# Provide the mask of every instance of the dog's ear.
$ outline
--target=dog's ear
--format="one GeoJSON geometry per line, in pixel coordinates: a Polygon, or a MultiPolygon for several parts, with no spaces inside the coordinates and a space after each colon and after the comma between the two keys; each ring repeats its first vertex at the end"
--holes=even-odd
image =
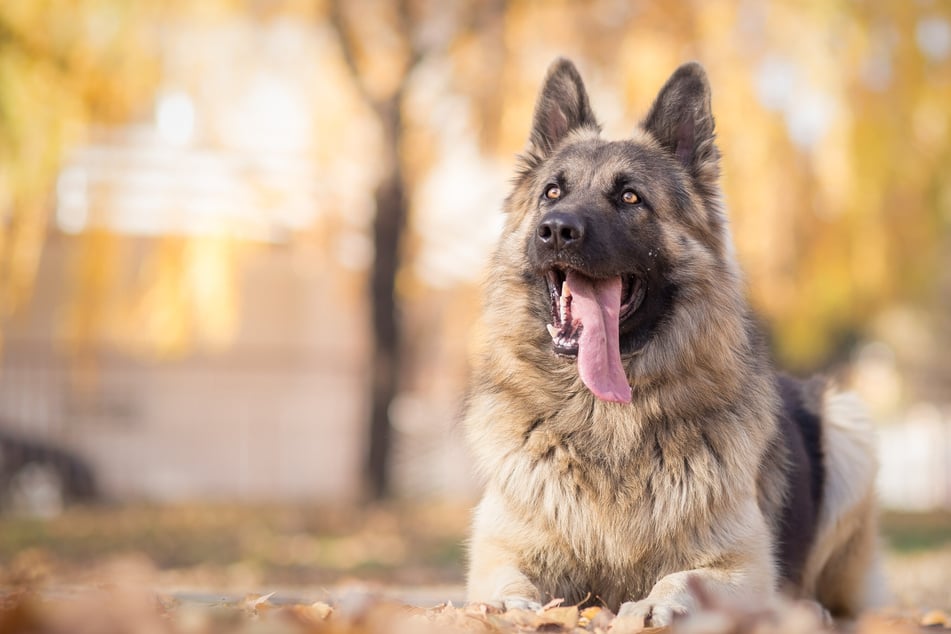
{"type": "Polygon", "coordinates": [[[547,157],[556,146],[570,131],[582,127],[588,127],[599,131],[599,126],[589,104],[588,97],[580,75],[571,61],[560,57],[550,66],[542,89],[537,100],[534,113],[532,129],[528,145],[528,158],[530,162],[536,162],[547,157]]]}
{"type": "Polygon", "coordinates": [[[711,110],[711,92],[705,71],[699,63],[691,62],[680,66],[672,75],[660,91],[641,127],[649,132],[669,151],[675,156],[696,179],[706,183],[714,182],[718,176],[719,153],[715,144],[714,121],[711,110]]]}

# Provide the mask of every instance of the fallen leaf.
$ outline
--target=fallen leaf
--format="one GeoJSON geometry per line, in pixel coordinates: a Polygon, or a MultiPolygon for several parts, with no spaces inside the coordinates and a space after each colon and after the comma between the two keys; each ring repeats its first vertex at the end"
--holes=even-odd
{"type": "Polygon", "coordinates": [[[653,627],[643,628],[643,618],[637,616],[622,616],[614,619],[610,629],[611,634],[659,634],[671,630],[667,627],[653,627]]]}
{"type": "Polygon", "coordinates": [[[566,607],[555,607],[547,609],[539,616],[542,621],[538,627],[543,628],[550,625],[555,625],[569,630],[575,628],[579,620],[579,611],[577,606],[570,606],[566,607]]]}
{"type": "Polygon", "coordinates": [[[333,608],[326,603],[318,601],[314,603],[310,606],[311,611],[315,612],[316,614],[320,615],[320,618],[325,619],[333,612],[333,608]]]}
{"type": "Polygon", "coordinates": [[[478,614],[484,617],[490,614],[497,615],[504,612],[503,608],[483,603],[472,603],[474,604],[469,604],[464,607],[464,611],[469,614],[478,614]]]}
{"type": "Polygon", "coordinates": [[[908,618],[903,618],[887,617],[875,614],[861,616],[857,624],[855,630],[858,634],[915,634],[920,631],[916,624],[914,619],[908,618]]]}
{"type": "Polygon", "coordinates": [[[580,611],[579,618],[579,624],[583,626],[586,625],[596,618],[596,617],[602,610],[602,608],[598,606],[591,606],[580,611]]]}
{"type": "Polygon", "coordinates": [[[498,617],[500,621],[523,628],[530,629],[537,629],[539,625],[544,623],[543,617],[533,611],[517,609],[511,609],[506,611],[498,617]]]}
{"type": "Polygon", "coordinates": [[[922,616],[920,620],[920,625],[926,627],[936,627],[951,628],[951,617],[945,612],[941,610],[931,610],[922,616]]]}
{"type": "Polygon", "coordinates": [[[615,618],[614,612],[606,608],[599,608],[591,617],[590,627],[594,632],[603,631],[607,631],[611,626],[615,618]]]}
{"type": "Polygon", "coordinates": [[[251,615],[257,615],[267,610],[271,607],[268,603],[269,599],[274,596],[277,592],[272,592],[265,595],[259,596],[250,595],[245,598],[245,608],[251,615]]]}
{"type": "Polygon", "coordinates": [[[301,625],[312,627],[322,624],[330,615],[333,611],[333,608],[327,604],[322,602],[317,602],[311,605],[307,605],[299,604],[288,606],[282,609],[282,613],[301,625]]]}

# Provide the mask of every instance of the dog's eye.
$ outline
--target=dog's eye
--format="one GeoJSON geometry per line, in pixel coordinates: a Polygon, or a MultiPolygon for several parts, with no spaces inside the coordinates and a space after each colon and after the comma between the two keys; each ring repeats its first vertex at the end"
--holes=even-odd
{"type": "Polygon", "coordinates": [[[637,193],[632,190],[625,190],[622,194],[622,199],[624,203],[631,205],[638,204],[641,200],[637,193]]]}
{"type": "Polygon", "coordinates": [[[560,198],[561,194],[560,186],[556,185],[549,185],[545,192],[546,198],[554,200],[560,198]]]}

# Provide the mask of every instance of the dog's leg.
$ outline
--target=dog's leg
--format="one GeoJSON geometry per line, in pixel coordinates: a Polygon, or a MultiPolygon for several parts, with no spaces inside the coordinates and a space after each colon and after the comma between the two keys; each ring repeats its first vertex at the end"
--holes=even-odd
{"type": "Polygon", "coordinates": [[[487,493],[476,511],[472,539],[470,545],[470,563],[467,584],[467,601],[472,602],[486,603],[507,609],[540,609],[540,591],[519,568],[519,557],[515,544],[519,543],[518,534],[528,532],[510,517],[501,500],[491,493],[487,493]]]}
{"type": "Polygon", "coordinates": [[[693,570],[671,574],[661,579],[653,588],[648,597],[638,601],[625,602],[620,608],[618,616],[637,628],[660,627],[669,626],[675,617],[685,615],[697,608],[696,598],[690,588],[690,580],[693,575],[706,576],[711,571],[693,570]]]}
{"type": "Polygon", "coordinates": [[[480,569],[476,564],[473,556],[473,568],[469,576],[467,601],[471,603],[486,603],[500,608],[509,609],[539,610],[541,606],[538,590],[525,575],[512,565],[500,564],[496,557],[486,569],[480,569]]]}
{"type": "MultiPolygon", "coordinates": [[[[772,588],[768,585],[764,587],[749,583],[750,575],[746,572],[732,572],[714,569],[697,569],[670,574],[664,577],[656,584],[645,599],[623,603],[617,616],[634,628],[652,628],[669,626],[676,617],[685,615],[695,611],[699,607],[696,593],[699,588],[712,596],[735,597],[742,596],[761,597],[768,601],[772,596],[772,588]]],[[[771,574],[757,575],[752,577],[763,576],[766,583],[772,583],[771,574]]]]}
{"type": "Polygon", "coordinates": [[[740,538],[720,557],[717,565],[672,573],[660,578],[645,599],[623,603],[617,616],[624,619],[626,629],[669,626],[675,618],[698,609],[698,592],[711,599],[771,601],[774,593],[776,577],[775,565],[771,556],[769,532],[765,520],[754,502],[750,502],[744,512],[738,513],[732,527],[724,527],[723,534],[736,534],[740,538]]]}

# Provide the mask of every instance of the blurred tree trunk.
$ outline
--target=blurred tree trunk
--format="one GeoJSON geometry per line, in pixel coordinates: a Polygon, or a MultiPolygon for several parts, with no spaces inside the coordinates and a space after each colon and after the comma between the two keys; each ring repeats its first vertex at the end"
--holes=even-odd
{"type": "Polygon", "coordinates": [[[373,238],[375,254],[370,275],[370,299],[373,334],[372,380],[370,398],[371,408],[369,424],[368,445],[365,465],[368,494],[375,500],[389,496],[391,441],[390,407],[398,392],[403,338],[395,286],[400,260],[400,247],[406,222],[408,205],[399,153],[401,142],[401,89],[395,97],[379,105],[377,109],[382,125],[387,168],[375,193],[376,212],[373,223],[373,238]]]}
{"type": "Polygon", "coordinates": [[[408,60],[402,67],[400,76],[394,79],[394,88],[390,94],[380,95],[364,83],[357,58],[359,49],[344,11],[344,0],[333,0],[330,5],[330,19],[338,35],[344,59],[364,99],[378,117],[381,125],[383,156],[378,157],[381,170],[381,178],[374,194],[375,210],[372,232],[375,253],[369,277],[369,300],[372,326],[371,379],[369,386],[369,415],[364,470],[364,492],[370,499],[379,500],[390,496],[392,429],[389,412],[400,387],[399,383],[403,346],[403,332],[396,292],[396,279],[399,267],[402,238],[408,214],[408,198],[401,154],[403,127],[401,107],[407,81],[422,56],[413,49],[408,8],[404,1],[399,4],[395,28],[409,50],[408,60]]]}
{"type": "MultiPolygon", "coordinates": [[[[404,332],[400,320],[400,306],[396,294],[396,281],[401,259],[401,248],[408,215],[410,185],[402,151],[405,133],[402,109],[405,94],[413,72],[427,56],[447,53],[454,32],[489,32],[498,42],[486,64],[500,66],[502,46],[501,20],[506,8],[505,0],[494,0],[448,5],[417,3],[407,0],[398,0],[391,18],[393,31],[402,44],[400,64],[388,64],[387,90],[370,84],[361,71],[361,60],[365,61],[373,45],[369,36],[361,40],[357,36],[358,19],[365,19],[371,1],[361,7],[361,3],[330,0],[329,19],[338,36],[344,60],[360,93],[380,121],[383,148],[382,156],[372,158],[381,166],[381,178],[374,195],[375,211],[372,230],[375,253],[369,280],[369,298],[372,323],[372,375],[368,396],[370,403],[365,460],[365,491],[371,499],[378,500],[390,496],[391,484],[392,429],[389,412],[399,391],[404,352],[404,332]],[[439,20],[440,37],[428,36],[428,43],[423,45],[415,32],[422,14],[414,16],[410,5],[418,11],[428,8],[444,19],[448,10],[455,20],[439,20]],[[349,7],[351,15],[349,22],[345,7],[349,7]]],[[[383,46],[382,56],[392,55],[394,51],[383,46]]],[[[496,94],[483,95],[489,101],[496,99],[496,94]]],[[[498,75],[496,67],[491,73],[498,75]]]]}

